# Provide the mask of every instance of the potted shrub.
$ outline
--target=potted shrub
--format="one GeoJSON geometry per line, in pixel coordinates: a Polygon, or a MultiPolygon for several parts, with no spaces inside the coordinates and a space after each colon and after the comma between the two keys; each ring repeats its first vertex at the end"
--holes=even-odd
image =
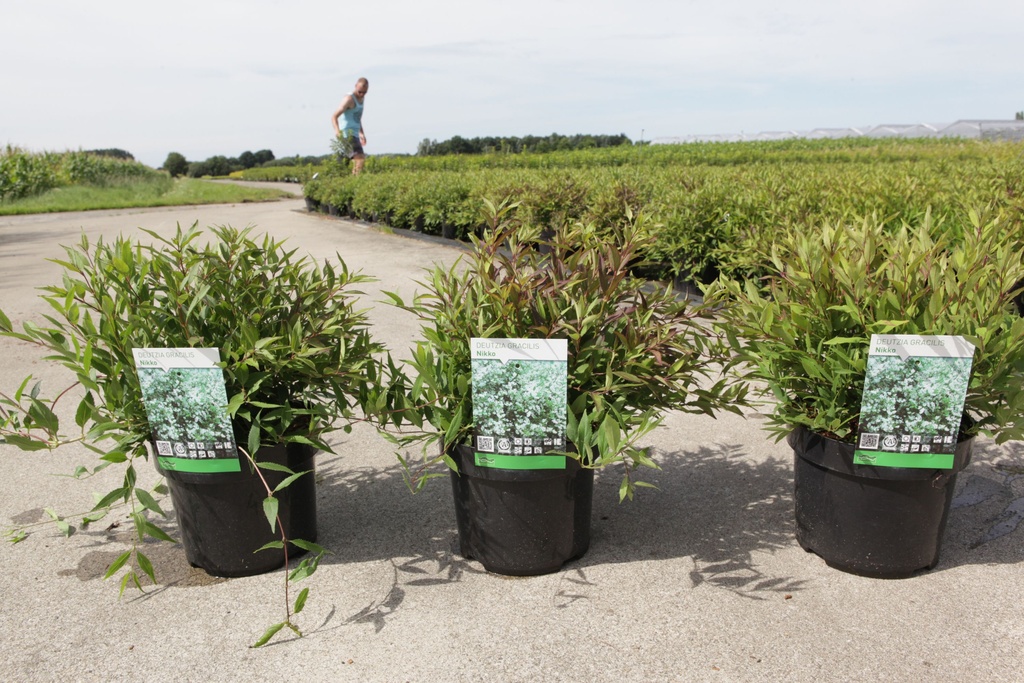
{"type": "Polygon", "coordinates": [[[482,238],[473,237],[473,251],[451,267],[434,267],[420,284],[425,290],[408,303],[392,293],[394,304],[419,316],[423,332],[409,362],[413,383],[391,420],[413,428],[392,437],[401,445],[421,444],[422,462],[399,455],[415,490],[436,473],[429,466],[443,460],[450,470],[462,554],[480,561],[489,572],[523,576],[553,572],[588,549],[594,469],[619,462],[624,469],[619,498],[633,495],[639,467],[657,467],[640,441],[669,409],[712,414],[718,409],[738,410],[746,389],[715,378],[719,365],[728,363],[725,344],[708,332],[703,307],[677,297],[670,288],[648,285],[630,276],[630,267],[651,238],[641,218],[599,234],[591,225],[565,224],[538,248],[538,231],[516,226],[508,217],[513,205],[487,203],[487,227],[482,238]],[[471,338],[520,338],[568,341],[567,386],[564,397],[566,449],[559,454],[564,468],[480,467],[472,447],[474,392],[470,347],[471,338]]]}
{"type": "MultiPolygon", "coordinates": [[[[194,473],[157,466],[166,475],[188,561],[214,575],[237,576],[269,571],[286,563],[291,544],[293,555],[313,549],[303,572],[313,570],[322,550],[317,546],[313,453],[329,449],[324,434],[346,425],[356,406],[366,401],[377,377],[373,356],[382,348],[371,339],[364,313],[355,307],[353,287],[368,278],[348,271],[343,261],[320,265],[268,236],[255,240],[250,229],[214,228],[212,239],[194,225],[167,240],[150,231],[152,245],[121,238],[67,247],[61,281],[44,289],[44,297],[53,309],[42,323],[25,322],[20,330],[0,311],[0,334],[40,346],[74,375],[74,386],[46,400],[27,378],[13,396],[0,396],[0,433],[5,441],[26,450],[41,450],[80,440],[99,455],[98,469],[113,464],[125,467],[123,483],[104,497],[82,523],[95,522],[113,506],[127,504],[137,532],[133,546],[111,566],[108,577],[126,567],[121,589],[144,574],[155,580],[151,563],[141,550],[143,537],[170,538],[152,519],[163,512],[152,493],[136,485],[138,461],[149,459],[152,435],[132,349],[195,347],[219,349],[232,435],[240,462],[233,472],[194,473]],[[58,419],[71,395],[78,399],[73,428],[58,419]]],[[[200,402],[194,389],[178,387],[185,401],[200,402]]]]}
{"type": "MultiPolygon", "coordinates": [[[[769,274],[763,282],[720,280],[705,290],[709,302],[723,307],[721,325],[745,365],[745,378],[775,400],[766,428],[780,440],[785,435],[794,449],[796,534],[801,546],[820,555],[830,566],[867,576],[904,577],[936,565],[957,473],[969,462],[973,435],[984,433],[1003,441],[1021,437],[1024,408],[1024,321],[1014,313],[1012,301],[1024,272],[1021,248],[998,220],[985,221],[972,214],[972,222],[960,230],[934,225],[929,217],[892,231],[869,219],[857,225],[826,225],[814,230],[786,230],[777,237],[770,258],[769,274]],[[853,462],[871,334],[960,335],[975,347],[955,460],[951,469],[873,466],[853,462]]],[[[907,386],[907,394],[925,390],[907,386]]]]}

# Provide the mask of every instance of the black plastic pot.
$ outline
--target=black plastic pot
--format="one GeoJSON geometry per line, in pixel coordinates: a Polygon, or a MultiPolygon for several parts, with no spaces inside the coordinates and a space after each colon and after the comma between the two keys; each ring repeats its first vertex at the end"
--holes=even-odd
{"type": "Polygon", "coordinates": [[[500,574],[521,576],[551,573],[559,570],[565,562],[581,557],[589,549],[594,476],[593,469],[581,467],[576,460],[568,457],[566,470],[508,470],[475,466],[470,447],[457,446],[451,454],[459,469],[459,474],[451,473],[461,555],[480,561],[486,570],[500,574]]]}
{"type": "Polygon", "coordinates": [[[308,212],[314,212],[318,210],[320,205],[319,201],[308,196],[304,198],[305,200],[305,205],[308,212]]]}
{"type": "Polygon", "coordinates": [[[937,564],[958,472],[969,464],[974,438],[961,439],[956,448],[953,468],[948,470],[879,467],[853,464],[854,446],[798,428],[787,437],[794,451],[796,535],[801,547],[822,557],[829,566],[851,573],[878,578],[906,578],[921,570],[933,568],[937,564]]]}
{"type": "MultiPolygon", "coordinates": [[[[241,471],[229,473],[191,473],[158,469],[167,481],[178,520],[180,537],[190,564],[216,576],[235,577],[265,573],[281,567],[285,560],[284,549],[255,551],[270,542],[280,540],[280,532],[272,532],[262,508],[267,493],[258,475],[252,471],[247,458],[240,453],[241,471]]],[[[316,542],[317,533],[315,479],[313,471],[315,449],[300,443],[261,448],[255,455],[256,462],[270,462],[285,465],[296,472],[310,471],[277,493],[280,517],[288,538],[316,542]]],[[[261,470],[272,490],[288,475],[277,471],[261,470]]],[[[289,546],[288,557],[296,557],[305,552],[295,546],[289,546]]]]}

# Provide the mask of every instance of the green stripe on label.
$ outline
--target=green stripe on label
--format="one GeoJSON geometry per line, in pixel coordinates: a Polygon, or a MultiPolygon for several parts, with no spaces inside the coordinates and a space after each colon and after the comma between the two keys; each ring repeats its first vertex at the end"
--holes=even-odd
{"type": "Polygon", "coordinates": [[[954,464],[954,454],[942,453],[901,453],[881,451],[861,450],[854,450],[854,464],[888,467],[927,469],[952,469],[954,464]]]}
{"type": "Polygon", "coordinates": [[[475,464],[479,467],[484,467],[514,470],[531,470],[566,469],[566,456],[558,455],[509,455],[475,452],[475,464]]]}
{"type": "Polygon", "coordinates": [[[213,473],[236,472],[241,471],[240,463],[237,458],[205,459],[197,459],[166,457],[159,457],[158,461],[163,470],[196,473],[213,473]]]}

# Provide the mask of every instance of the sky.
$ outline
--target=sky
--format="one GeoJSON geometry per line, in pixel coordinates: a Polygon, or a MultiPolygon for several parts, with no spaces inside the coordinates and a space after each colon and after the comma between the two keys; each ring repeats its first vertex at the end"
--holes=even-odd
{"type": "Polygon", "coordinates": [[[362,2],[306,0],[42,1],[0,0],[0,142],[36,152],[120,147],[155,168],[174,150],[192,161],[270,148],[276,156],[328,154],[333,112],[361,75],[370,81],[363,120],[368,154],[414,153],[420,140],[462,137],[626,133],[632,140],[889,124],[948,123],[961,119],[1011,119],[1024,108],[1024,61],[1021,56],[1024,3],[1001,0],[861,0],[701,0],[503,0],[373,0],[362,2]]]}

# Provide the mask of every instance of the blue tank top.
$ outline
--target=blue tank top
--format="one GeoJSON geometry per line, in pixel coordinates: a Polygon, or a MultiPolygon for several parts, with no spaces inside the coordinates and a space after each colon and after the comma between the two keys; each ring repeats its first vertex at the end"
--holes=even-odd
{"type": "Polygon", "coordinates": [[[343,119],[344,123],[343,130],[352,132],[357,134],[361,129],[361,119],[363,111],[363,103],[358,100],[353,93],[348,93],[356,105],[352,108],[348,109],[343,112],[343,119]]]}

